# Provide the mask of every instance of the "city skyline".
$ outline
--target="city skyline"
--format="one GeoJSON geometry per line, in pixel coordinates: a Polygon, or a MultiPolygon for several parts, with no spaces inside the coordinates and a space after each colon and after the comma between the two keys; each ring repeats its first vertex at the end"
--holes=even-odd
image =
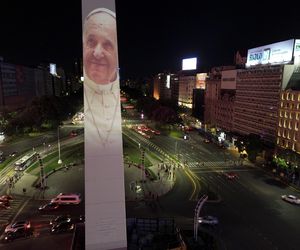
{"type": "MultiPolygon", "coordinates": [[[[174,72],[180,70],[182,58],[198,57],[198,70],[207,71],[213,66],[228,65],[232,64],[236,50],[246,53],[248,49],[277,42],[300,37],[300,32],[297,28],[300,24],[300,18],[297,14],[295,8],[291,8],[287,13],[278,6],[260,3],[257,9],[229,3],[218,4],[214,3],[199,3],[195,1],[188,1],[183,5],[177,5],[170,1],[160,2],[156,1],[146,2],[132,1],[128,2],[116,0],[120,74],[122,78],[152,75],[167,70],[174,72]]],[[[81,1],[77,0],[70,3],[53,2],[45,3],[21,2],[11,1],[1,8],[3,13],[0,18],[3,35],[0,44],[0,54],[6,62],[28,65],[34,65],[44,62],[54,62],[70,71],[73,61],[82,57],[82,44],[81,1]]]]}

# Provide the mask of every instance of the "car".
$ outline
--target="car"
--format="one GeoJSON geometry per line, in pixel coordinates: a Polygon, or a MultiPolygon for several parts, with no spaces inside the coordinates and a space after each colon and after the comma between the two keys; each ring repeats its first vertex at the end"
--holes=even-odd
{"type": "Polygon", "coordinates": [[[9,200],[2,200],[4,201],[0,200],[0,206],[3,207],[9,208],[10,207],[10,203],[9,200]]]}
{"type": "Polygon", "coordinates": [[[50,232],[52,233],[56,233],[72,231],[74,228],[74,223],[70,221],[63,221],[52,225],[50,232]]]}
{"type": "Polygon", "coordinates": [[[26,229],[28,228],[18,228],[14,231],[10,231],[4,234],[4,239],[3,237],[4,242],[7,242],[15,240],[15,239],[29,237],[33,235],[33,231],[32,228],[26,229]]]}
{"type": "Polygon", "coordinates": [[[70,137],[74,137],[78,135],[78,133],[74,130],[72,130],[70,134],[70,137]]]}
{"type": "Polygon", "coordinates": [[[56,203],[60,205],[76,205],[80,203],[81,201],[81,194],[79,193],[59,193],[55,198],[51,199],[51,203],[56,203]]]}
{"type": "Polygon", "coordinates": [[[9,232],[13,232],[17,231],[18,228],[23,228],[27,229],[31,228],[31,226],[30,221],[25,221],[25,220],[23,221],[19,221],[12,223],[8,225],[7,226],[5,229],[5,233],[9,232]]]}
{"type": "Polygon", "coordinates": [[[60,215],[56,217],[50,221],[50,225],[54,225],[59,223],[61,222],[68,221],[66,222],[71,222],[71,216],[69,215],[60,215]]]}
{"type": "Polygon", "coordinates": [[[288,202],[294,204],[300,205],[300,199],[294,195],[282,195],[281,197],[283,200],[288,202]]]}
{"type": "Polygon", "coordinates": [[[214,216],[209,215],[201,217],[198,218],[198,222],[199,224],[208,225],[217,225],[219,222],[217,218],[214,216]]]}
{"type": "Polygon", "coordinates": [[[0,201],[8,201],[13,200],[13,197],[10,195],[3,195],[1,196],[0,197],[0,201]]]}
{"type": "Polygon", "coordinates": [[[40,211],[48,211],[57,210],[55,209],[59,208],[59,204],[55,203],[53,203],[49,202],[51,203],[47,203],[43,205],[42,205],[37,209],[40,211]]]}
{"type": "Polygon", "coordinates": [[[11,157],[13,157],[17,156],[18,152],[16,151],[14,151],[8,155],[11,157]]]}
{"type": "Polygon", "coordinates": [[[238,177],[237,173],[231,172],[225,172],[224,174],[226,178],[231,180],[234,179],[238,178],[238,177]]]}

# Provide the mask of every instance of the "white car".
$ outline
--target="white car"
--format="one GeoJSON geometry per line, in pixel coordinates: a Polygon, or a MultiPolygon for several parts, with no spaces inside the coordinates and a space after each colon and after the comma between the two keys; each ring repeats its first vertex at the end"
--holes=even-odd
{"type": "Polygon", "coordinates": [[[282,195],[281,198],[285,201],[295,204],[300,205],[300,199],[297,197],[293,195],[282,195]]]}
{"type": "Polygon", "coordinates": [[[198,223],[200,224],[213,225],[217,225],[218,223],[218,219],[216,217],[212,216],[211,216],[207,215],[209,216],[199,217],[198,219],[198,223]]]}

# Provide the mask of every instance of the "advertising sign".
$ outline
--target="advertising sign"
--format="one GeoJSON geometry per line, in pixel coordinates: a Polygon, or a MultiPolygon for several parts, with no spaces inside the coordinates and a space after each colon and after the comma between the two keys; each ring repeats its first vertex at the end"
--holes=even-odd
{"type": "Polygon", "coordinates": [[[237,74],[237,70],[225,70],[227,71],[222,71],[221,85],[221,89],[236,89],[236,82],[237,74]]]}
{"type": "Polygon", "coordinates": [[[83,58],[84,88],[84,125],[85,147],[85,240],[85,249],[90,250],[113,249],[127,249],[126,224],[125,201],[124,173],[122,139],[120,96],[117,36],[117,23],[115,11],[115,1],[109,0],[82,0],[83,36],[83,58]]]}
{"type": "Polygon", "coordinates": [[[57,75],[56,68],[56,64],[50,63],[50,67],[49,65],[50,69],[50,74],[55,75],[57,75]]]}
{"type": "Polygon", "coordinates": [[[186,58],[188,59],[183,59],[182,62],[182,70],[195,70],[197,67],[197,58],[186,58]]]}
{"type": "Polygon", "coordinates": [[[207,73],[198,73],[196,76],[196,88],[205,89],[206,87],[206,83],[207,73]]]}
{"type": "Polygon", "coordinates": [[[293,58],[294,39],[290,39],[290,40],[280,42],[251,49],[248,50],[246,67],[263,64],[285,64],[291,62],[293,58]]]}

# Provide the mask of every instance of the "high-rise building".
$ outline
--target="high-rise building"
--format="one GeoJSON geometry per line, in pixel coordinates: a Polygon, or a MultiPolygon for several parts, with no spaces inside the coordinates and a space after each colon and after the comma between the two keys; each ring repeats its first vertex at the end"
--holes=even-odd
{"type": "Polygon", "coordinates": [[[300,91],[295,91],[290,89],[281,91],[280,95],[279,116],[278,124],[277,129],[277,138],[276,142],[279,147],[289,149],[296,152],[300,154],[300,134],[299,130],[300,124],[300,91]]]}
{"type": "Polygon", "coordinates": [[[236,91],[236,95],[234,111],[234,123],[233,130],[242,134],[248,134],[253,133],[261,136],[262,139],[266,141],[275,142],[276,136],[276,131],[278,120],[278,112],[280,97],[280,91],[290,88],[296,88],[300,83],[297,79],[297,74],[298,63],[300,56],[300,40],[292,39],[286,41],[275,43],[248,50],[246,69],[239,69],[237,72],[236,91]]]}

